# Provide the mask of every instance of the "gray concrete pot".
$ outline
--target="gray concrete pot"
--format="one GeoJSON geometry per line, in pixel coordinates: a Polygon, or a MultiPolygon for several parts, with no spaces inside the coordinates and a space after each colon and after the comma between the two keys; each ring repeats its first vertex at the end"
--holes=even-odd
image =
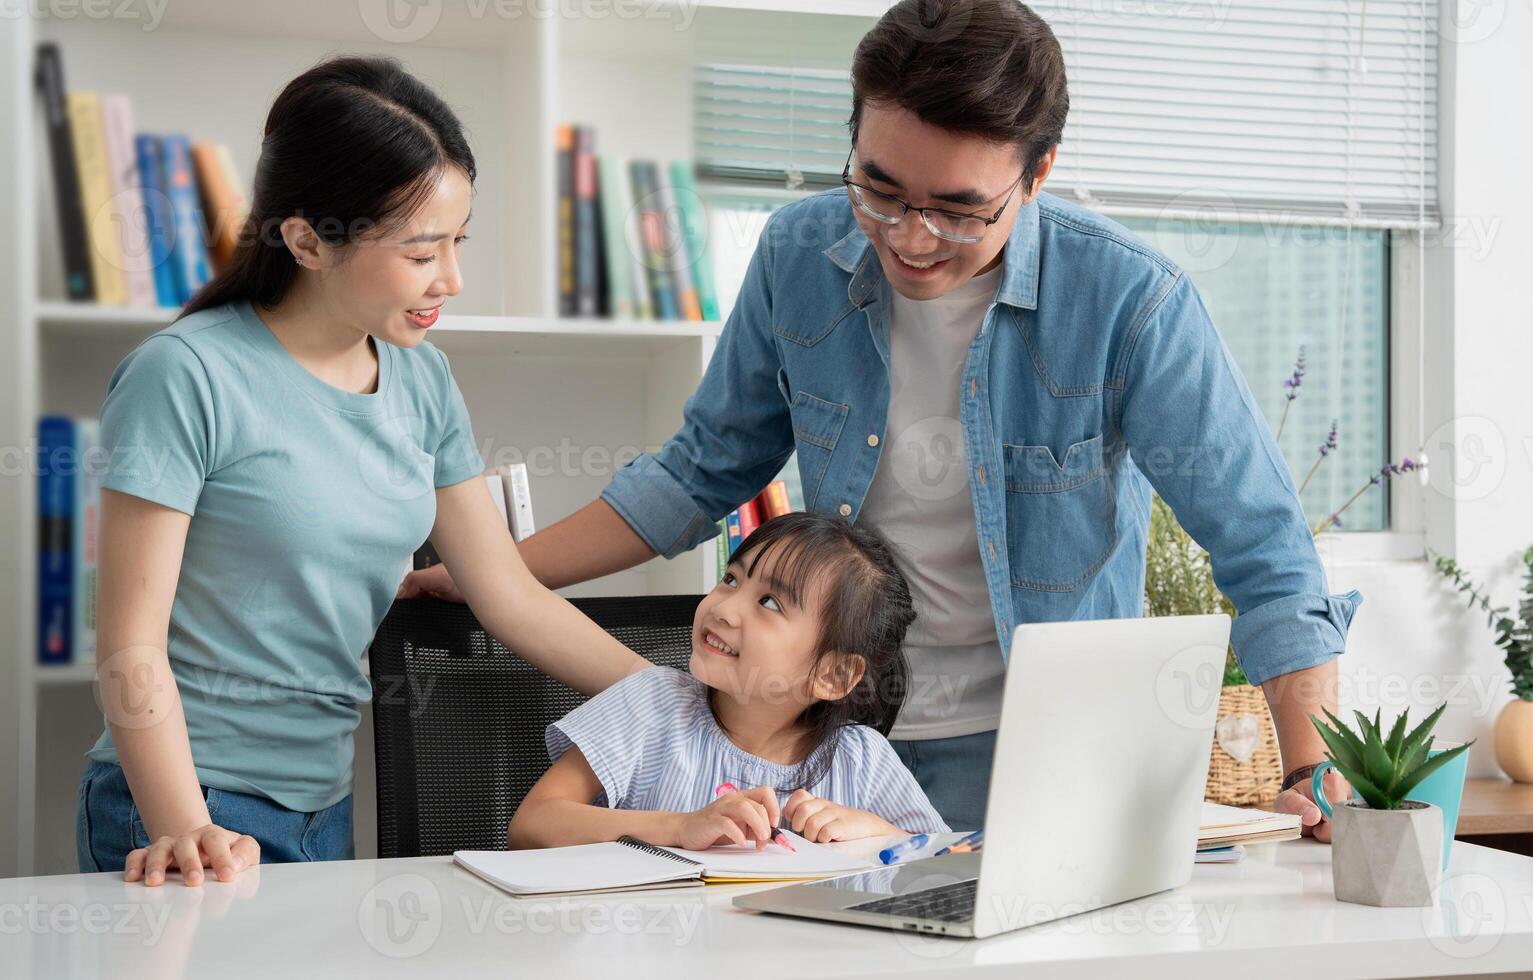
{"type": "Polygon", "coordinates": [[[1437,806],[1407,799],[1398,810],[1376,810],[1357,800],[1335,805],[1332,833],[1332,861],[1334,893],[1337,900],[1381,907],[1421,907],[1433,905],[1441,874],[1443,815],[1437,806]]]}

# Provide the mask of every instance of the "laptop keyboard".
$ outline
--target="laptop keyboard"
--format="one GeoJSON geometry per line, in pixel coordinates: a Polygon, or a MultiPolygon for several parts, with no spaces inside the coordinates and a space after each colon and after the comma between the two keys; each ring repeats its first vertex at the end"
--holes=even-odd
{"type": "Polygon", "coordinates": [[[904,917],[923,918],[946,922],[965,921],[973,917],[977,887],[977,878],[906,894],[887,897],[851,906],[847,910],[904,917]]]}

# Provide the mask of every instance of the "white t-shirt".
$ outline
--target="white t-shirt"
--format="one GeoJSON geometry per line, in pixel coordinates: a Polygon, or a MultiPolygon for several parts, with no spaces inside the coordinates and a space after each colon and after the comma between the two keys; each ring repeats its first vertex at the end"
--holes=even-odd
{"type": "Polygon", "coordinates": [[[1005,669],[997,639],[979,548],[959,411],[960,390],[966,357],[999,286],[1003,267],[999,265],[940,297],[920,302],[893,293],[890,338],[890,403],[882,455],[858,520],[881,531],[895,546],[900,567],[911,587],[917,618],[906,637],[905,652],[911,668],[911,685],[891,738],[945,738],[994,729],[998,725],[1005,669]]]}

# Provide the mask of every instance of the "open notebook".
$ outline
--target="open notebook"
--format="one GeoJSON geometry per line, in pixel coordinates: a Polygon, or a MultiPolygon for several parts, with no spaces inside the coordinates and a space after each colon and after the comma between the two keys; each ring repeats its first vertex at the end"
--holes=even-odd
{"type": "Polygon", "coordinates": [[[1198,843],[1199,851],[1231,844],[1292,840],[1300,837],[1302,824],[1299,815],[1235,807],[1205,801],[1202,805],[1198,843]]]}
{"type": "Polygon", "coordinates": [[[523,851],[459,851],[454,854],[455,863],[517,897],[595,893],[728,882],[805,880],[862,872],[877,866],[863,859],[850,857],[786,830],[782,831],[798,850],[793,853],[775,843],[761,850],[731,844],[698,851],[654,845],[629,837],[613,842],[523,851]]]}

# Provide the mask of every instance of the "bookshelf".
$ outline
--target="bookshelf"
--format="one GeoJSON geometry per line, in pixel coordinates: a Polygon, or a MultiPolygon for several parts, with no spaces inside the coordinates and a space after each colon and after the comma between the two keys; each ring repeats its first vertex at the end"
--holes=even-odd
{"type": "MultiPolygon", "coordinates": [[[[111,370],[134,345],[172,320],[174,311],[109,308],[64,301],[48,154],[31,89],[32,51],[43,40],[60,44],[68,88],[126,92],[132,97],[138,130],[183,132],[228,144],[245,184],[253,176],[265,112],[284,82],[327,56],[340,53],[390,54],[442,94],[464,121],[479,168],[470,241],[463,252],[465,286],[429,337],[450,356],[488,463],[527,460],[538,526],[550,524],[598,496],[626,454],[657,447],[670,436],[715,347],[721,324],[559,319],[556,300],[554,126],[567,120],[595,127],[599,153],[667,160],[692,157],[690,77],[697,57],[751,59],[763,50],[792,52],[796,64],[846,63],[855,44],[890,0],[661,0],[575,5],[576,15],[536,13],[550,5],[511,4],[498,16],[496,4],[389,5],[383,0],[317,5],[305,0],[191,0],[169,5],[152,25],[142,5],[126,18],[11,18],[0,37],[0,129],[20,136],[0,147],[1,222],[0,292],[13,300],[0,354],[0,447],[27,447],[43,412],[97,415],[111,370]],[[428,25],[387,20],[388,11],[436,18],[428,25]]],[[[35,477],[8,472],[0,482],[0,536],[11,558],[0,563],[0,602],[6,603],[0,673],[0,784],[15,786],[0,814],[0,876],[74,871],[73,829],[81,755],[100,731],[90,666],[46,668],[35,663],[35,477]]],[[[715,578],[714,543],[672,561],[658,561],[568,591],[572,594],[658,594],[706,590],[715,578]]],[[[372,853],[371,730],[358,731],[356,822],[360,857],[372,853]]]]}

